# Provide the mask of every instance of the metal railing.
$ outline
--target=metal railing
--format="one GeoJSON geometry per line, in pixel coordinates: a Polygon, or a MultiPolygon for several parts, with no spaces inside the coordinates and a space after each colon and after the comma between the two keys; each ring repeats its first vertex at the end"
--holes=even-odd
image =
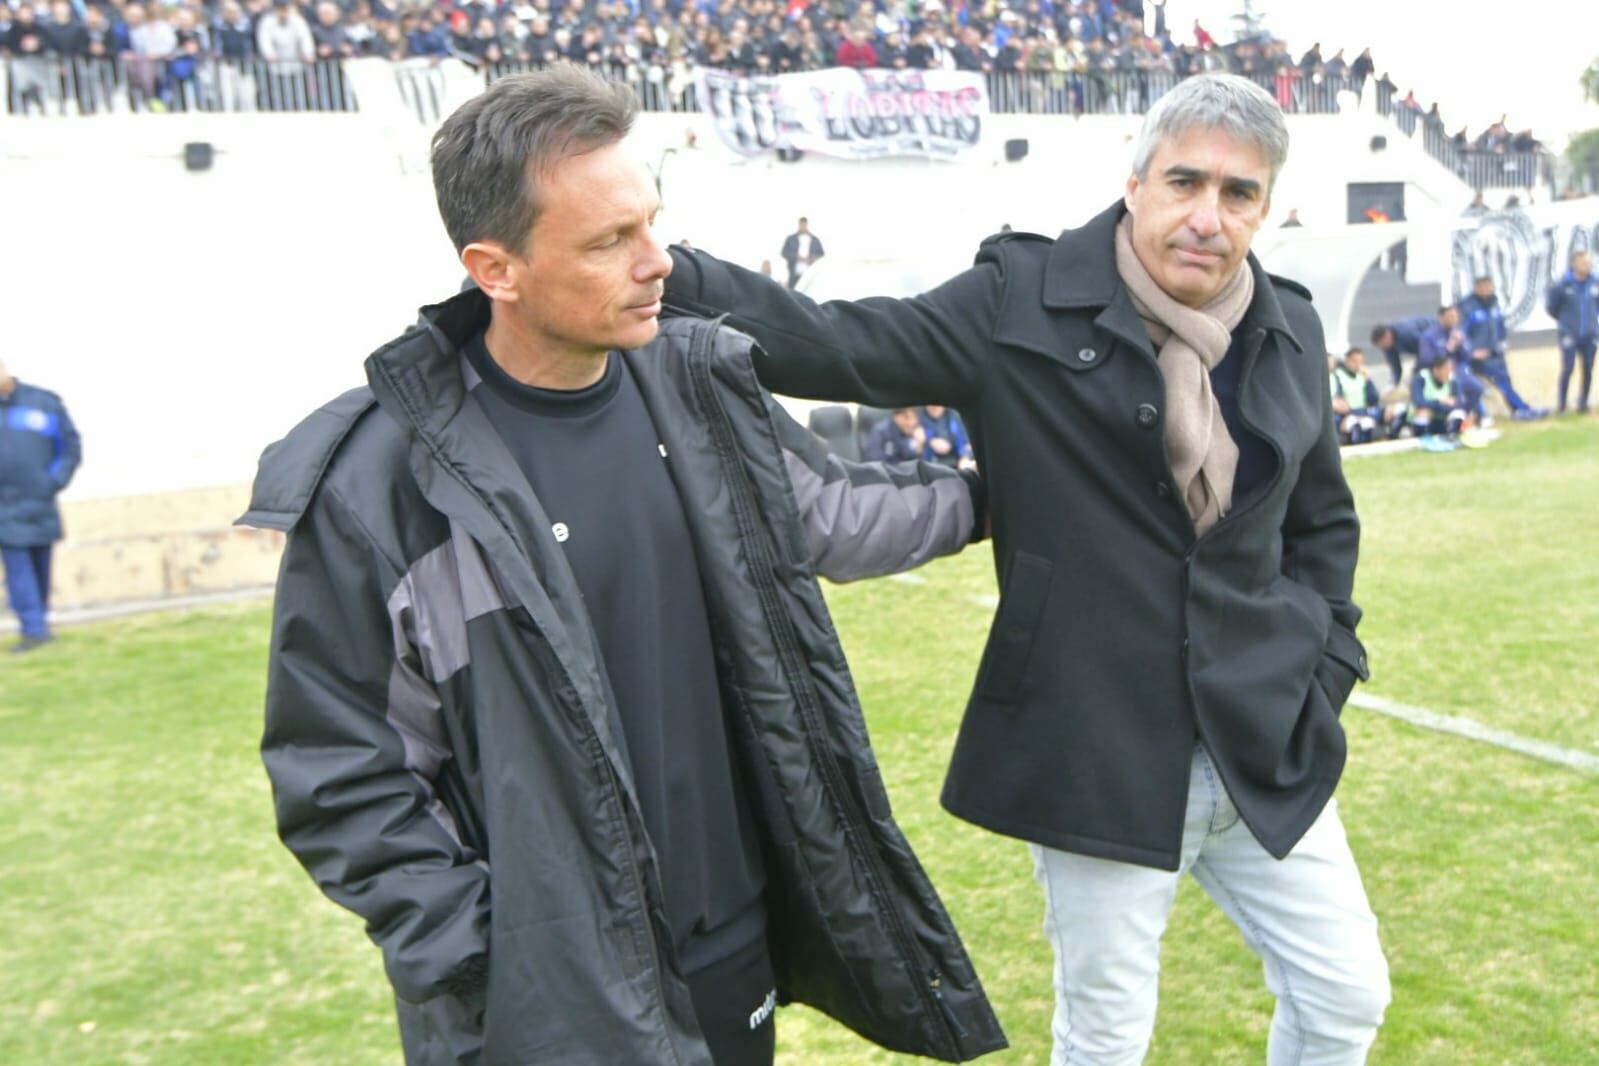
{"type": "MultiPolygon", "coordinates": [[[[356,112],[356,95],[339,60],[269,62],[255,58],[227,59],[204,55],[181,55],[167,59],[13,56],[5,61],[7,111],[21,116],[156,111],[189,112],[356,112]]],[[[1264,74],[1253,77],[1289,114],[1335,114],[1342,108],[1341,94],[1375,91],[1377,111],[1409,136],[1421,125],[1421,144],[1427,152],[1473,188],[1529,188],[1553,180],[1549,153],[1457,149],[1437,122],[1395,100],[1392,86],[1378,81],[1368,86],[1353,79],[1264,74]]],[[[1099,115],[1142,115],[1180,79],[1170,71],[1032,71],[987,74],[991,111],[1002,114],[1099,115]]],[[[651,66],[601,69],[601,73],[632,86],[644,110],[655,112],[699,112],[692,68],[651,66]]],[[[420,59],[395,62],[392,69],[403,101],[422,124],[440,122],[447,97],[445,80],[435,62],[420,59]]],[[[484,84],[534,67],[528,62],[505,62],[480,68],[484,84]]]]}
{"type": "Polygon", "coordinates": [[[337,112],[357,110],[354,95],[337,60],[270,62],[254,58],[226,59],[203,55],[184,55],[169,59],[20,56],[6,60],[6,109],[13,115],[86,115],[119,112],[337,112]]]}

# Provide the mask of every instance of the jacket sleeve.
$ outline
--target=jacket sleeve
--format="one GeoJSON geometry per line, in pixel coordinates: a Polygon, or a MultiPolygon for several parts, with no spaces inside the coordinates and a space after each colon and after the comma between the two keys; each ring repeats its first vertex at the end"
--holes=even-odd
{"type": "Polygon", "coordinates": [[[402,621],[390,618],[389,596],[404,574],[376,545],[333,489],[324,484],[288,538],[277,587],[262,752],[273,789],[279,835],[330,899],[365,918],[367,932],[383,953],[387,975],[401,999],[419,1004],[447,992],[480,1007],[489,918],[489,870],[461,836],[433,784],[448,755],[442,739],[413,724],[438,708],[438,697],[405,633],[402,621]]]}
{"type": "Polygon", "coordinates": [[[835,401],[854,401],[886,407],[931,403],[954,407],[971,406],[977,394],[1000,302],[1002,281],[997,256],[985,256],[977,265],[925,294],[909,299],[873,298],[819,304],[771,279],[722,261],[699,250],[673,246],[674,269],[666,283],[665,303],[671,311],[711,317],[726,313],[728,324],[754,337],[759,345],[754,367],[763,385],[782,394],[835,401]]]}
{"type": "Polygon", "coordinates": [[[64,405],[58,405],[56,414],[58,419],[56,451],[49,472],[59,491],[67,487],[81,462],[81,440],[73,422],[64,405]]]}
{"type": "Polygon", "coordinates": [[[1564,293],[1563,283],[1557,282],[1548,287],[1546,294],[1545,307],[1548,314],[1551,318],[1558,320],[1560,316],[1564,293]]]}
{"type": "MultiPolygon", "coordinates": [[[[1335,424],[1331,414],[1330,391],[1322,395],[1323,416],[1321,434],[1304,459],[1289,501],[1282,528],[1284,575],[1318,592],[1331,609],[1332,625],[1316,675],[1336,710],[1342,707],[1357,679],[1369,679],[1365,651],[1355,633],[1362,612],[1351,599],[1359,544],[1359,525],[1351,493],[1344,477],[1335,424]]],[[[1313,344],[1307,345],[1306,352],[1322,352],[1324,344],[1318,330],[1313,344]]]]}
{"type": "Polygon", "coordinates": [[[977,475],[926,462],[855,463],[831,454],[821,440],[793,420],[775,401],[768,401],[816,572],[838,583],[905,571],[958,550],[979,537],[985,513],[983,485],[977,475]]]}

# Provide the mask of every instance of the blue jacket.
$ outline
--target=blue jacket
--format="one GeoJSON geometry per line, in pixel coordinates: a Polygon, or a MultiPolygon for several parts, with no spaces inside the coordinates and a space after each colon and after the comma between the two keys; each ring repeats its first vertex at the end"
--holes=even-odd
{"type": "Polygon", "coordinates": [[[1386,324],[1394,332],[1394,342],[1393,347],[1402,353],[1416,354],[1420,352],[1421,338],[1428,329],[1436,323],[1436,317],[1432,315],[1420,315],[1394,321],[1386,324]]]}
{"type": "Polygon", "coordinates": [[[1570,338],[1581,341],[1592,341],[1599,337],[1599,274],[1591,273],[1586,281],[1579,282],[1569,269],[1563,278],[1549,288],[1546,298],[1546,308],[1550,316],[1556,320],[1561,339],[1570,338]]]}
{"type": "Polygon", "coordinates": [[[942,417],[934,419],[925,408],[919,408],[918,413],[920,424],[927,434],[928,442],[921,457],[926,461],[955,467],[961,459],[973,456],[973,450],[959,414],[953,408],[946,408],[942,417]],[[953,450],[947,456],[939,456],[932,450],[932,441],[936,436],[949,440],[953,450]]]}
{"type": "Polygon", "coordinates": [[[1454,330],[1448,329],[1435,319],[1432,326],[1421,335],[1418,357],[1418,367],[1428,367],[1442,358],[1451,356],[1458,363],[1469,358],[1469,346],[1463,343],[1451,354],[1448,347],[1450,336],[1458,331],[1458,327],[1454,330]]]}
{"type": "MultiPolygon", "coordinates": [[[[1461,315],[1461,328],[1465,335],[1469,350],[1488,349],[1493,356],[1503,356],[1507,331],[1502,310],[1495,295],[1484,301],[1473,292],[1460,302],[1459,308],[1461,315]]],[[[1465,356],[1470,357],[1470,350],[1465,356]]]]}
{"type": "Polygon", "coordinates": [[[890,415],[873,427],[863,448],[863,457],[872,462],[899,462],[920,460],[921,454],[912,437],[904,435],[890,415]]]}
{"type": "Polygon", "coordinates": [[[62,526],[54,497],[68,484],[81,459],[79,436],[60,398],[54,393],[19,382],[10,397],[0,399],[0,545],[8,547],[42,546],[62,539],[62,526]]]}

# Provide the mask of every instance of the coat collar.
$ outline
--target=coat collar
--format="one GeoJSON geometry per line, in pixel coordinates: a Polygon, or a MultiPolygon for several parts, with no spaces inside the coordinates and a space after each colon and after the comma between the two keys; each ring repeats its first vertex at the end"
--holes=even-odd
{"type": "MultiPolygon", "coordinates": [[[[1134,323],[1126,320],[1133,315],[1130,300],[1115,268],[1114,233],[1127,209],[1120,200],[1078,229],[1063,231],[1052,247],[1044,275],[1042,301],[1046,308],[1063,309],[1107,308],[1107,313],[1098,320],[1119,335],[1129,331],[1134,323]]],[[[1280,334],[1300,352],[1304,348],[1289,326],[1276,293],[1274,283],[1251,251],[1245,263],[1255,276],[1254,297],[1238,329],[1263,329],[1280,334]]]]}

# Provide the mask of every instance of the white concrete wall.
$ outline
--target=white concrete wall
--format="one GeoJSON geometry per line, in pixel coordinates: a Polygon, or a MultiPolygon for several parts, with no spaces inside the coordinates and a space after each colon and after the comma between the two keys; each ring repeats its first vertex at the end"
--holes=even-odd
{"type": "MultiPolygon", "coordinates": [[[[0,201],[6,205],[6,239],[0,249],[0,354],[20,376],[61,392],[84,432],[87,461],[70,494],[80,498],[236,484],[252,477],[258,452],[321,401],[362,382],[362,359],[413,320],[416,307],[454,293],[462,275],[437,219],[425,162],[428,131],[392,111],[359,115],[172,115],[0,121],[0,201]],[[207,140],[218,150],[213,170],[190,174],[182,164],[182,145],[207,140]]],[[[982,146],[962,163],[737,160],[698,116],[646,115],[640,119],[635,147],[663,176],[663,237],[685,239],[749,266],[773,259],[797,215],[807,215],[833,258],[835,295],[861,295],[886,275],[894,287],[931,284],[969,264],[978,241],[1004,224],[1050,233],[1080,223],[1121,195],[1138,119],[993,116],[982,146]],[[1021,164],[1003,161],[1003,142],[1026,136],[1032,151],[1021,164]],[[695,131],[699,148],[684,148],[686,131],[695,131]]],[[[1440,216],[1456,212],[1469,193],[1379,119],[1356,116],[1291,118],[1294,149],[1274,198],[1279,216],[1295,205],[1306,223],[1341,223],[1349,180],[1403,180],[1417,183],[1411,211],[1435,202],[1440,216]],[[1386,132],[1391,148],[1377,157],[1367,148],[1372,132],[1386,132]]]]}

